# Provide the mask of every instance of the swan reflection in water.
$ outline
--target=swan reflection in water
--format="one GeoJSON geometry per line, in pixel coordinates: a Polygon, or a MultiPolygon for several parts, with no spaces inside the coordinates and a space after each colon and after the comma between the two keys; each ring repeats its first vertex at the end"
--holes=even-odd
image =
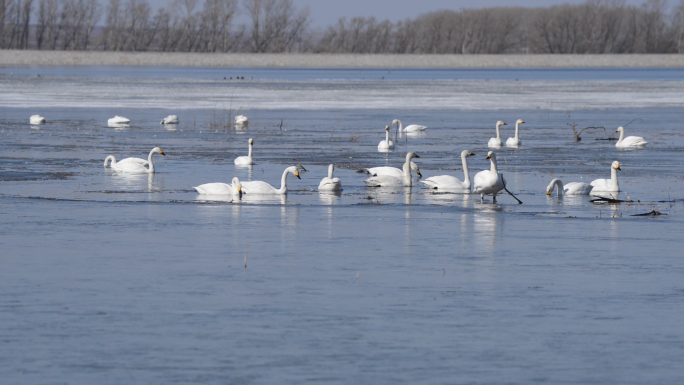
{"type": "Polygon", "coordinates": [[[235,165],[235,167],[236,171],[241,172],[247,171],[247,178],[242,177],[242,175],[240,175],[240,179],[242,180],[251,181],[253,178],[253,165],[235,165]]]}
{"type": "Polygon", "coordinates": [[[107,183],[112,183],[112,190],[125,189],[140,190],[144,189],[145,183],[146,182],[147,192],[160,192],[161,188],[155,190],[154,186],[155,173],[139,174],[120,173],[110,169],[108,169],[104,172],[111,177],[107,179],[107,183]]]}
{"type": "Polygon", "coordinates": [[[334,205],[338,203],[342,194],[340,191],[319,191],[318,196],[319,194],[319,199],[321,204],[326,205],[334,205]]]}

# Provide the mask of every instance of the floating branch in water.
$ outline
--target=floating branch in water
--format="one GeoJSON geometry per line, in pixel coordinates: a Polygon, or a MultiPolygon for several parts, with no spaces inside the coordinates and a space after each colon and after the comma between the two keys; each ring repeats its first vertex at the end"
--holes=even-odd
{"type": "Polygon", "coordinates": [[[653,211],[646,213],[636,214],[630,215],[633,216],[654,216],[667,215],[669,214],[663,213],[662,213],[656,210],[651,210],[653,211]]]}
{"type": "MultiPolygon", "coordinates": [[[[606,134],[607,132],[604,126],[599,126],[593,127],[595,126],[586,127],[581,130],[578,132],[576,128],[577,124],[573,122],[574,123],[567,123],[567,125],[571,127],[573,131],[576,141],[577,142],[581,141],[581,136],[580,136],[585,130],[592,129],[603,129],[603,130],[606,134]]],[[[599,140],[608,140],[606,139],[596,139],[599,140]]]]}
{"type": "Polygon", "coordinates": [[[519,204],[523,204],[524,203],[520,200],[512,193],[506,188],[506,184],[505,180],[503,176],[503,174],[501,174],[502,181],[504,186],[504,190],[514,198],[519,204]]]}
{"type": "Polygon", "coordinates": [[[622,203],[626,201],[622,200],[613,198],[601,197],[597,197],[596,199],[590,200],[590,202],[595,203],[622,203]]]}

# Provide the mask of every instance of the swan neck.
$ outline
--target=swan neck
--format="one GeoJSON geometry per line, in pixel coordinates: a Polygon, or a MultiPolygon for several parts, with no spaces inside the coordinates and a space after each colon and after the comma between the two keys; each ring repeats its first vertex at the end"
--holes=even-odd
{"type": "Polygon", "coordinates": [[[500,139],[500,124],[497,124],[496,127],[496,135],[497,139],[500,139]]]}
{"type": "Polygon", "coordinates": [[[617,171],[615,168],[611,167],[611,182],[617,189],[618,187],[618,182],[617,171]]]}
{"type": "Polygon", "coordinates": [[[620,129],[620,135],[617,143],[621,143],[623,141],[624,135],[624,127],[621,131],[620,129]]]}
{"type": "Polygon", "coordinates": [[[519,138],[519,123],[516,122],[515,131],[515,133],[514,138],[517,139],[519,138]]]}
{"type": "Polygon", "coordinates": [[[464,184],[465,184],[469,187],[471,183],[471,181],[469,175],[468,167],[467,162],[467,157],[466,155],[462,155],[462,161],[464,176],[464,184]]]}
{"type": "Polygon", "coordinates": [[[564,188],[563,184],[560,180],[556,180],[555,183],[558,189],[558,193],[557,196],[560,197],[564,195],[564,188]]]}
{"type": "Polygon", "coordinates": [[[251,142],[249,145],[248,156],[248,158],[251,158],[252,157],[253,145],[251,142]]]}
{"type": "Polygon", "coordinates": [[[286,182],[289,171],[287,168],[283,173],[281,180],[281,187],[278,191],[279,194],[283,194],[286,193],[287,189],[287,185],[286,182]]]}
{"type": "Polygon", "coordinates": [[[152,159],[154,154],[154,150],[150,152],[148,156],[149,171],[150,173],[154,172],[154,167],[152,159]]]}
{"type": "Polygon", "coordinates": [[[111,164],[114,165],[116,164],[116,160],[114,156],[107,156],[104,162],[104,167],[107,167],[108,161],[112,160],[111,161],[111,164]]]}
{"type": "Polygon", "coordinates": [[[401,121],[400,120],[396,120],[398,121],[399,129],[399,131],[403,131],[403,125],[401,121]]]}
{"type": "Polygon", "coordinates": [[[492,173],[498,173],[497,166],[497,162],[495,157],[492,157],[490,160],[491,165],[491,169],[490,169],[492,173]]]}
{"type": "Polygon", "coordinates": [[[404,165],[403,167],[404,175],[404,183],[410,186],[412,183],[411,170],[410,163],[410,159],[407,159],[407,161],[404,165]]]}
{"type": "Polygon", "coordinates": [[[385,140],[387,145],[389,145],[389,130],[386,130],[386,140],[385,140]]]}
{"type": "Polygon", "coordinates": [[[329,179],[333,179],[333,176],[334,168],[331,164],[329,167],[328,173],[328,177],[329,179]]]}

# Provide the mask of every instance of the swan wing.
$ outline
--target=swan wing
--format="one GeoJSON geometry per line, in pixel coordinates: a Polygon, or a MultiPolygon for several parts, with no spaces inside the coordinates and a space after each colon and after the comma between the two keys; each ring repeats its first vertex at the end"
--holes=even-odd
{"type": "Polygon", "coordinates": [[[412,132],[423,131],[427,129],[427,127],[425,126],[412,124],[404,128],[404,132],[412,132]]]}
{"type": "Polygon", "coordinates": [[[117,162],[120,163],[125,163],[130,162],[139,164],[144,166],[148,166],[148,161],[144,159],[140,158],[129,157],[121,160],[117,162]]]}
{"type": "Polygon", "coordinates": [[[593,188],[592,184],[580,182],[571,182],[563,186],[565,195],[588,195],[593,188]]]}
{"type": "Polygon", "coordinates": [[[381,167],[377,167],[365,169],[373,176],[390,176],[398,178],[403,178],[404,174],[401,169],[394,167],[390,167],[385,166],[381,167]]]}
{"type": "Polygon", "coordinates": [[[495,147],[495,148],[503,146],[502,145],[502,143],[501,139],[497,138],[490,138],[489,142],[488,143],[488,147],[495,147]]]}
{"type": "Polygon", "coordinates": [[[276,194],[278,190],[266,182],[260,181],[251,181],[249,182],[241,182],[242,186],[242,189],[245,194],[276,194]]]}
{"type": "MultiPolygon", "coordinates": [[[[521,143],[521,142],[518,138],[517,140],[513,137],[507,139],[506,144],[507,147],[518,147],[521,143]]],[[[493,139],[495,139],[494,137],[493,139]]]]}
{"type": "Polygon", "coordinates": [[[370,178],[363,181],[367,186],[372,187],[391,187],[404,186],[405,184],[402,178],[398,178],[391,176],[384,175],[375,176],[370,178]]]}
{"type": "Polygon", "coordinates": [[[630,136],[625,138],[624,138],[619,147],[632,147],[643,146],[649,143],[643,139],[645,138],[641,137],[634,136],[630,136]]]}
{"type": "Polygon", "coordinates": [[[235,159],[234,162],[235,165],[252,165],[254,164],[252,159],[247,156],[240,156],[235,159]]]}
{"type": "Polygon", "coordinates": [[[500,175],[489,170],[485,170],[476,174],[473,180],[473,192],[480,194],[492,194],[497,193],[503,189],[503,182],[500,175]]]}
{"type": "Polygon", "coordinates": [[[340,178],[333,178],[331,179],[327,177],[326,177],[321,180],[321,181],[318,188],[319,191],[331,191],[340,190],[341,188],[340,178]]]}
{"type": "Polygon", "coordinates": [[[203,184],[199,186],[193,187],[198,193],[206,195],[234,195],[234,190],[232,185],[224,183],[206,183],[208,184],[203,184]]]}
{"type": "Polygon", "coordinates": [[[125,173],[149,173],[149,169],[142,165],[134,162],[130,162],[122,163],[118,162],[115,164],[111,164],[111,168],[118,172],[125,173]]]}
{"type": "Polygon", "coordinates": [[[467,189],[464,183],[457,178],[449,175],[443,175],[439,176],[434,176],[420,182],[423,183],[427,186],[434,189],[467,189]]]}

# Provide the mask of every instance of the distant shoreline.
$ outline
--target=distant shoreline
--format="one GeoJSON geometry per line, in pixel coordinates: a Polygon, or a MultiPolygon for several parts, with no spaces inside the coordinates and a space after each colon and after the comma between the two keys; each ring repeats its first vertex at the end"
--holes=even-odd
{"type": "Polygon", "coordinates": [[[619,54],[584,55],[570,54],[566,55],[550,54],[512,55],[505,54],[495,55],[449,55],[399,54],[395,55],[381,54],[293,54],[201,53],[71,51],[0,50],[0,66],[176,66],[199,67],[246,67],[269,68],[405,68],[452,69],[523,68],[684,68],[684,54],[619,54]]]}

